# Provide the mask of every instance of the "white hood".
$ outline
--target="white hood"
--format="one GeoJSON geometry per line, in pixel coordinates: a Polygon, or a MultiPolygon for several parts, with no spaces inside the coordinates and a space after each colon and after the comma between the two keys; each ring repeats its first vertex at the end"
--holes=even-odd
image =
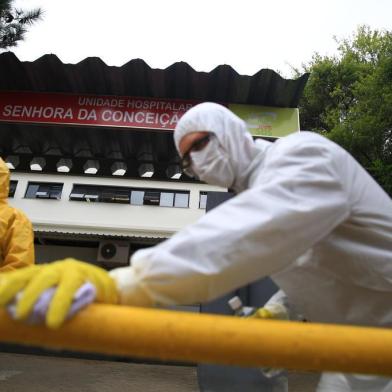
{"type": "MultiPolygon", "coordinates": [[[[202,103],[192,108],[184,114],[177,124],[174,134],[174,139],[177,150],[179,150],[179,144],[182,138],[187,134],[197,131],[207,131],[214,134],[223,150],[226,152],[230,162],[230,166],[234,169],[234,181],[233,188],[237,193],[242,191],[248,187],[249,178],[254,168],[255,159],[263,148],[256,145],[253,140],[244,121],[223,106],[215,103],[202,103]]],[[[220,184],[211,184],[215,186],[220,184]]]]}

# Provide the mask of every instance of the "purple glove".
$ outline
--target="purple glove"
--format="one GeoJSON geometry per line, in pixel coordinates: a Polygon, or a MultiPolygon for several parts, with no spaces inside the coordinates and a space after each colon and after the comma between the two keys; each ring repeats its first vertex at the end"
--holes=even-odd
{"type": "MultiPolygon", "coordinates": [[[[71,318],[74,315],[80,310],[94,301],[96,297],[96,289],[94,285],[89,282],[87,282],[81,286],[75,294],[71,307],[67,315],[67,319],[71,318]]],[[[51,287],[42,293],[42,294],[38,299],[35,304],[32,312],[26,321],[30,324],[43,324],[51,301],[57,287],[51,287]]],[[[16,319],[16,306],[22,292],[19,292],[15,298],[7,307],[8,312],[13,319],[16,319]]]]}

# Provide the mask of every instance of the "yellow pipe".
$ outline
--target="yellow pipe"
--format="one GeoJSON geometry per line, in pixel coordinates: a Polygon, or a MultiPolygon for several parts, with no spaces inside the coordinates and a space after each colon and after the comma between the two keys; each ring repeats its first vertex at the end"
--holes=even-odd
{"type": "Polygon", "coordinates": [[[89,307],[58,330],[49,330],[42,326],[29,326],[11,320],[4,310],[0,310],[0,340],[3,342],[97,353],[166,360],[175,360],[206,363],[229,364],[244,366],[265,366],[304,370],[323,370],[388,375],[392,377],[392,330],[377,328],[356,327],[268,320],[258,320],[214,315],[196,314],[172,311],[97,304],[89,307]]]}

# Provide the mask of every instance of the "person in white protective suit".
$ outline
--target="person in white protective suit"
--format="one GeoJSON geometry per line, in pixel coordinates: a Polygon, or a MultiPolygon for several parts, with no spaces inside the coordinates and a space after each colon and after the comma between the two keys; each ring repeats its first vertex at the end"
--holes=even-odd
{"type": "MultiPolygon", "coordinates": [[[[234,190],[237,195],[157,246],[137,251],[131,258],[131,266],[112,270],[109,276],[97,278],[98,301],[115,302],[115,295],[105,295],[115,290],[118,303],[141,306],[187,304],[209,301],[235,289],[269,275],[286,294],[292,312],[298,312],[310,321],[332,323],[387,327],[392,325],[392,201],[363,168],[342,148],[318,134],[307,132],[299,132],[280,139],[274,143],[261,140],[254,142],[244,122],[223,106],[211,103],[204,103],[191,108],[179,121],[174,134],[175,143],[187,171],[196,174],[202,181],[234,190]]],[[[317,391],[392,391],[392,380],[380,377],[326,373],[322,377],[317,391]]],[[[88,280],[95,282],[95,272],[88,272],[87,264],[68,260],[55,263],[32,275],[32,281],[38,276],[43,282],[46,269],[56,269],[59,279],[65,275],[64,270],[78,272],[79,281],[88,280]]],[[[5,289],[0,294],[4,302],[13,296],[10,288],[18,276],[11,272],[5,289]]],[[[25,317],[31,309],[32,301],[19,300],[19,318],[25,317]]],[[[53,322],[58,304],[54,300],[47,315],[53,322]]],[[[72,296],[79,286],[75,285],[66,295],[72,296]]],[[[64,288],[58,293],[58,299],[68,291],[64,288]]],[[[64,320],[66,312],[63,308],[60,322],[64,320]]],[[[25,293],[32,293],[27,286],[25,293]]]]}

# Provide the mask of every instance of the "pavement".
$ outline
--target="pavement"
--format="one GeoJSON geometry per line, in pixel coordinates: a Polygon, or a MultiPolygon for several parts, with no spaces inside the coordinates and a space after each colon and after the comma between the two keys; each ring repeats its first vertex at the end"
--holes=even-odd
{"type": "MultiPolygon", "coordinates": [[[[129,363],[110,361],[35,355],[10,353],[0,353],[0,392],[68,392],[72,391],[83,392],[121,392],[125,391],[140,392],[199,392],[196,366],[184,366],[129,363]]],[[[289,373],[289,392],[314,392],[317,383],[318,375],[311,373],[289,373]]]]}

